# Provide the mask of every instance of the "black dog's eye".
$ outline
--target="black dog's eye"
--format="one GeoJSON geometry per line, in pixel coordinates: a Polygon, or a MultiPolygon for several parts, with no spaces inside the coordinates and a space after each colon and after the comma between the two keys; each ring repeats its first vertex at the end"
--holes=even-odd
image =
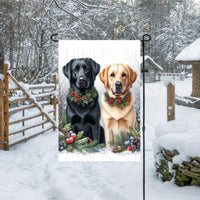
{"type": "Polygon", "coordinates": [[[126,77],[126,73],[122,73],[122,77],[126,77]]]}
{"type": "Polygon", "coordinates": [[[73,70],[76,72],[80,71],[79,70],[79,66],[75,66],[77,67],[73,70]]]}
{"type": "Polygon", "coordinates": [[[113,73],[112,72],[110,76],[113,77],[116,75],[113,73]]]}
{"type": "Polygon", "coordinates": [[[88,72],[90,70],[87,68],[85,68],[85,71],[88,72]]]}

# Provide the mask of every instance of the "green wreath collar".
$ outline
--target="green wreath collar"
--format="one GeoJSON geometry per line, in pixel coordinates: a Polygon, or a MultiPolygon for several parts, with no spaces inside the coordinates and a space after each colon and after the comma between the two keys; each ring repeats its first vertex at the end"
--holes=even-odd
{"type": "Polygon", "coordinates": [[[130,104],[131,98],[131,92],[128,93],[125,97],[121,98],[111,98],[108,93],[105,92],[104,94],[105,98],[105,101],[111,106],[117,106],[122,109],[126,106],[130,104]]]}
{"type": "Polygon", "coordinates": [[[73,102],[84,107],[94,100],[94,99],[97,95],[97,92],[95,87],[93,87],[89,92],[84,95],[81,95],[83,94],[77,92],[71,88],[68,89],[68,96],[71,97],[71,102],[73,102]]]}

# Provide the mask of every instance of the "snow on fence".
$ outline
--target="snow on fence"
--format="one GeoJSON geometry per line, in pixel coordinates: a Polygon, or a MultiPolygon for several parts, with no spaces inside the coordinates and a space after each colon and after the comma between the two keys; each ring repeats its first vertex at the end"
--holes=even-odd
{"type": "Polygon", "coordinates": [[[57,103],[56,96],[56,74],[53,78],[54,84],[48,84],[44,83],[37,85],[30,85],[18,82],[11,74],[8,68],[8,64],[5,64],[4,75],[4,79],[0,79],[0,143],[0,149],[9,150],[9,147],[13,146],[19,143],[24,142],[36,136],[52,129],[56,130],[56,107],[57,103]]]}
{"type": "Polygon", "coordinates": [[[160,80],[170,79],[169,78],[171,79],[184,81],[183,80],[185,79],[185,75],[182,73],[160,73],[160,80]]]}

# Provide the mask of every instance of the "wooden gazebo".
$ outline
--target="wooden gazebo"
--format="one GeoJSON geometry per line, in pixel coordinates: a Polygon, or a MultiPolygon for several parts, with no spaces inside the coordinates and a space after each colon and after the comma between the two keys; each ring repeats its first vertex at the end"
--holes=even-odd
{"type": "Polygon", "coordinates": [[[175,59],[181,64],[186,65],[192,65],[192,91],[191,96],[194,97],[200,97],[200,38],[199,38],[191,44],[181,51],[175,59]]]}

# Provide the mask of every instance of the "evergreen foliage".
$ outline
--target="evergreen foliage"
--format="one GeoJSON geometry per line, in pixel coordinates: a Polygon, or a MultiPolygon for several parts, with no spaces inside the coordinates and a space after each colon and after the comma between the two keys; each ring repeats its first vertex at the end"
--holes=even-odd
{"type": "Polygon", "coordinates": [[[71,152],[75,151],[75,150],[83,153],[88,152],[97,152],[102,148],[106,145],[104,144],[97,144],[97,142],[96,140],[92,141],[89,137],[83,137],[84,133],[85,132],[81,131],[76,134],[71,130],[71,124],[69,123],[67,123],[67,121],[65,113],[63,113],[59,112],[59,116],[60,120],[59,127],[60,132],[59,133],[59,151],[64,151],[62,150],[66,149],[66,151],[71,152]]]}

